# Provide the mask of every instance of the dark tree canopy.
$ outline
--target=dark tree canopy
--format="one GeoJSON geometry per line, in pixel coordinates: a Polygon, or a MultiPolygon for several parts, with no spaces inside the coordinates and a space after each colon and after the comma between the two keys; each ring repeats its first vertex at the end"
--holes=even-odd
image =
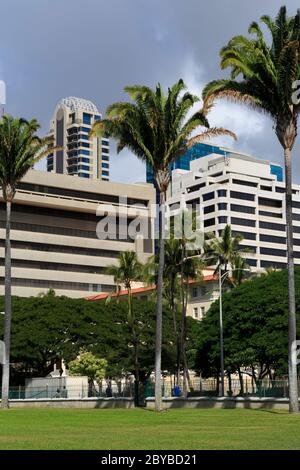
{"type": "MultiPolygon", "coordinates": [[[[268,375],[272,377],[286,375],[288,371],[288,336],[287,332],[288,316],[287,272],[284,270],[270,273],[247,281],[240,286],[224,294],[223,299],[224,340],[225,358],[225,367],[227,371],[236,372],[238,368],[245,368],[251,376],[255,368],[254,379],[260,379],[268,375]]],[[[197,345],[197,351],[195,363],[195,369],[206,377],[218,375],[220,359],[219,338],[219,302],[216,300],[199,326],[199,339],[197,345]]],[[[300,331],[300,269],[298,266],[295,270],[297,315],[298,321],[298,335],[300,331]]]]}
{"type": "MultiPolygon", "coordinates": [[[[104,300],[97,302],[56,296],[51,293],[41,297],[19,298],[13,297],[12,348],[11,352],[13,365],[12,370],[13,384],[23,384],[24,377],[46,375],[53,369],[53,365],[58,359],[63,357],[67,363],[75,358],[82,349],[89,351],[99,357],[104,358],[108,361],[107,373],[110,377],[117,378],[124,374],[130,374],[134,372],[132,337],[131,330],[128,324],[128,308],[126,300],[112,301],[107,305],[104,300]]],[[[139,349],[141,368],[141,379],[145,379],[154,370],[155,326],[155,302],[134,299],[134,310],[138,321],[139,349]]],[[[176,348],[174,339],[172,313],[164,306],[162,369],[168,372],[174,372],[176,365],[176,348]]],[[[191,347],[195,352],[195,320],[189,319],[189,334],[191,347]]],[[[3,330],[3,316],[0,316],[0,337],[3,330]]],[[[3,310],[4,299],[0,297],[0,311],[3,310]]]]}

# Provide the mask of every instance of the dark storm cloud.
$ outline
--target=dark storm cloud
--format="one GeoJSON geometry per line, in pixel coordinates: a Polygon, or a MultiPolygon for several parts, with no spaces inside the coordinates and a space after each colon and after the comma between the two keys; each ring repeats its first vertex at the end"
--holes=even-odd
{"type": "MultiPolygon", "coordinates": [[[[108,0],[1,0],[0,59],[0,79],[5,79],[7,86],[7,111],[15,115],[38,118],[45,133],[57,101],[66,96],[75,95],[93,100],[103,112],[109,103],[123,98],[122,87],[127,84],[143,83],[153,86],[158,80],[166,87],[182,76],[192,90],[200,95],[202,86],[211,79],[227,76],[219,68],[218,51],[234,34],[246,34],[249,23],[264,14],[275,15],[282,2],[274,0],[256,0],[249,2],[238,0],[108,0]]],[[[217,105],[210,118],[212,124],[225,125],[238,133],[239,139],[234,148],[282,163],[282,151],[274,135],[271,122],[266,118],[244,108],[223,103],[217,105]]],[[[125,151],[120,156],[112,158],[112,177],[117,180],[130,181],[144,179],[144,167],[125,151]]],[[[300,181],[299,143],[295,149],[295,180],[300,181]]],[[[297,1],[291,0],[284,2],[292,15],[300,5],[297,1]]],[[[220,141],[228,146],[234,146],[229,139],[220,141]]]]}

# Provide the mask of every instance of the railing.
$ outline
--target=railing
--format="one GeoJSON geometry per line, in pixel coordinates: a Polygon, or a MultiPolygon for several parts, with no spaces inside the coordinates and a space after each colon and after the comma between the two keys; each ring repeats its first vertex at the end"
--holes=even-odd
{"type": "MultiPolygon", "coordinates": [[[[288,398],[289,394],[288,379],[272,380],[267,379],[255,381],[250,378],[244,378],[242,387],[239,379],[232,379],[230,387],[228,380],[225,380],[224,388],[225,390],[225,396],[233,396],[254,397],[265,398],[269,397],[284,398],[288,398]]],[[[219,396],[219,385],[217,379],[204,379],[196,378],[190,381],[187,394],[188,397],[215,397],[219,396]]],[[[163,381],[162,392],[164,397],[181,396],[183,395],[183,384],[181,380],[177,387],[167,379],[163,381]]],[[[154,383],[148,383],[145,388],[145,397],[154,396],[154,383]]],[[[300,377],[298,380],[298,384],[299,396],[300,394],[300,377]]]]}
{"type": "MultiPolygon", "coordinates": [[[[65,387],[61,386],[50,386],[48,385],[36,387],[27,386],[11,387],[9,394],[9,399],[60,399],[69,399],[98,398],[120,398],[122,397],[133,398],[134,394],[134,384],[131,382],[127,384],[115,385],[111,387],[103,387],[101,388],[93,386],[82,386],[78,387],[70,386],[65,387]]],[[[0,400],[1,398],[1,386],[0,388],[0,400]]]]}
{"type": "MultiPolygon", "coordinates": [[[[9,397],[11,399],[74,399],[97,398],[134,398],[134,384],[132,380],[126,383],[122,382],[118,383],[114,382],[112,386],[65,386],[50,386],[48,385],[36,387],[27,386],[11,387],[9,397]]],[[[244,378],[242,389],[239,379],[232,379],[230,387],[227,379],[225,382],[225,396],[229,397],[236,396],[266,398],[270,397],[281,398],[288,398],[289,390],[287,379],[275,380],[274,381],[267,379],[255,382],[248,378],[244,378]]],[[[195,378],[189,382],[187,397],[217,397],[219,394],[219,387],[216,379],[205,379],[195,378]]],[[[162,389],[162,397],[183,396],[183,387],[182,380],[176,387],[174,383],[168,378],[163,380],[162,389]]],[[[140,400],[154,396],[154,382],[148,380],[145,384],[140,384],[140,400]]],[[[298,388],[300,396],[300,379],[298,379],[298,388]]],[[[0,388],[0,399],[1,397],[1,386],[0,388]]]]}

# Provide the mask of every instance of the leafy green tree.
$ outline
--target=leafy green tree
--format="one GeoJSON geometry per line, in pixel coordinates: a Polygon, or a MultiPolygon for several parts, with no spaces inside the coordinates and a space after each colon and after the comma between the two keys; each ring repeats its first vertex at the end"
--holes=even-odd
{"type": "MultiPolygon", "coordinates": [[[[225,293],[223,297],[225,367],[227,373],[238,372],[241,380],[241,391],[243,388],[242,375],[246,374],[252,377],[256,382],[268,376],[271,380],[284,375],[288,372],[288,339],[285,334],[288,322],[288,295],[287,291],[288,279],[287,271],[283,270],[248,280],[236,288],[225,293]]],[[[218,326],[219,308],[217,300],[212,305],[204,318],[199,324],[197,352],[194,366],[204,377],[219,376],[219,339],[218,326]]],[[[296,268],[295,272],[297,305],[300,305],[300,268],[296,268]]],[[[300,310],[297,308],[297,317],[300,318],[300,310]]]]}
{"type": "Polygon", "coordinates": [[[79,356],[68,364],[68,368],[71,375],[76,376],[87,376],[89,382],[90,388],[94,388],[94,381],[96,381],[99,385],[106,375],[107,363],[105,359],[100,358],[96,356],[90,352],[86,351],[82,351],[79,356]]]}
{"type": "Polygon", "coordinates": [[[287,17],[286,6],[282,6],[274,20],[266,15],[262,16],[261,21],[267,28],[268,37],[256,21],[249,26],[249,32],[254,37],[237,36],[231,39],[225,47],[220,52],[222,69],[231,68],[231,78],[212,81],[204,88],[203,95],[206,106],[210,106],[215,99],[224,98],[248,105],[251,109],[255,109],[270,116],[275,132],[284,152],[286,183],[286,216],[287,250],[289,281],[288,285],[289,299],[289,384],[290,412],[299,412],[296,364],[292,361],[293,347],[296,340],[295,290],[294,271],[292,205],[292,151],[297,137],[297,124],[300,106],[294,95],[296,81],[300,79],[300,57],[299,53],[300,37],[300,10],[292,17],[287,17]],[[270,35],[271,41],[267,41],[270,35]]]}
{"type": "Polygon", "coordinates": [[[197,136],[191,137],[192,133],[200,126],[209,127],[205,113],[201,110],[188,117],[189,113],[194,105],[198,101],[197,97],[188,92],[182,93],[185,89],[184,81],[180,80],[168,89],[167,96],[159,83],[154,90],[145,86],[127,86],[124,90],[133,101],[129,102],[113,103],[107,110],[107,118],[97,122],[94,126],[94,133],[99,136],[106,134],[116,139],[118,152],[127,147],[140,159],[148,163],[152,166],[160,199],[159,230],[159,243],[160,250],[157,286],[155,365],[155,407],[158,412],[162,409],[161,356],[162,340],[162,312],[163,290],[163,278],[165,251],[164,239],[165,235],[165,208],[166,192],[168,188],[170,179],[169,165],[180,155],[186,152],[189,147],[195,143],[222,134],[234,135],[227,130],[214,128],[208,129],[197,136]]]}
{"type": "Polygon", "coordinates": [[[1,408],[9,408],[8,393],[9,395],[10,363],[11,327],[12,312],[11,291],[11,244],[10,239],[11,217],[12,205],[18,183],[34,164],[49,153],[53,152],[54,148],[50,148],[50,140],[47,138],[40,139],[36,134],[40,126],[36,120],[27,121],[22,119],[4,115],[0,121],[0,183],[6,208],[6,228],[5,251],[5,320],[4,331],[5,361],[2,367],[2,393],[1,408]]]}
{"type": "MultiPolygon", "coordinates": [[[[103,301],[90,301],[57,296],[50,293],[46,296],[25,298],[13,297],[12,302],[14,313],[12,324],[12,345],[11,352],[12,374],[12,384],[17,385],[22,385],[27,377],[45,376],[53,370],[53,366],[59,359],[63,358],[67,365],[76,358],[84,350],[107,361],[106,374],[108,378],[116,380],[134,374],[135,370],[133,351],[133,341],[131,328],[128,322],[128,305],[126,299],[112,300],[108,305],[103,301]]],[[[138,353],[140,382],[144,383],[150,376],[154,369],[153,349],[155,345],[155,302],[133,298],[133,305],[137,322],[139,344],[138,353]]],[[[174,338],[172,315],[168,307],[164,304],[163,313],[164,320],[163,329],[162,360],[162,368],[165,374],[173,374],[176,370],[176,345],[174,338]]],[[[187,337],[188,335],[187,350],[190,359],[194,353],[189,350],[195,350],[196,335],[194,326],[197,322],[192,319],[188,319],[187,337]]],[[[0,314],[0,336],[3,332],[4,320],[0,314]]],[[[0,296],[0,312],[4,305],[4,298],[0,296]]]]}

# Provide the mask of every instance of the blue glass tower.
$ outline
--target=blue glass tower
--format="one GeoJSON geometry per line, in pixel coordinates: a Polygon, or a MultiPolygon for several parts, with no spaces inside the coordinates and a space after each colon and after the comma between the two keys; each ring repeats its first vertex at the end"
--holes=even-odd
{"type": "MultiPolygon", "coordinates": [[[[234,151],[226,150],[222,149],[221,147],[204,143],[197,143],[186,152],[185,154],[178,158],[169,166],[170,172],[175,169],[190,170],[190,162],[199,158],[212,154],[227,155],[236,153],[234,151]]],[[[283,180],[283,170],[281,166],[276,164],[271,163],[270,166],[270,173],[276,176],[277,181],[282,182],[283,180]]],[[[147,163],[146,170],[146,181],[155,185],[154,174],[153,169],[151,165],[147,163]]]]}
{"type": "MultiPolygon", "coordinates": [[[[183,155],[178,158],[169,166],[170,172],[175,169],[179,169],[188,170],[190,169],[190,162],[197,159],[208,155],[213,153],[223,155],[225,155],[233,152],[226,151],[222,149],[218,146],[202,143],[197,143],[192,147],[183,155]]],[[[146,182],[155,184],[154,175],[153,169],[151,165],[147,163],[146,170],[146,182]]]]}

